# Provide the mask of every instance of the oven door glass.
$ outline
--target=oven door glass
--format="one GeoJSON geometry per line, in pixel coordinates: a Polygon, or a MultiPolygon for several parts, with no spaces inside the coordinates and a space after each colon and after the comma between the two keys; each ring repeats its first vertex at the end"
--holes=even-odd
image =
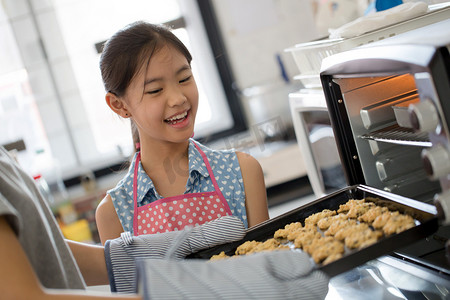
{"type": "Polygon", "coordinates": [[[321,197],[348,185],[344,174],[328,112],[322,90],[304,89],[296,93],[290,94],[290,105],[296,138],[303,156],[309,180],[315,195],[321,197]]]}

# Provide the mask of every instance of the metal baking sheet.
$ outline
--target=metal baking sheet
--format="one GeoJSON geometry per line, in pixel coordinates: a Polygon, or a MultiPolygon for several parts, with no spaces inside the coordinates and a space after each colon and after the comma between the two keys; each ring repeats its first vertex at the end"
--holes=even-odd
{"type": "Polygon", "coordinates": [[[187,258],[193,258],[208,259],[217,254],[223,251],[230,256],[234,255],[236,248],[246,241],[256,240],[261,242],[273,237],[274,232],[293,222],[303,222],[308,216],[326,209],[337,210],[341,204],[345,203],[351,199],[366,199],[366,201],[371,201],[378,205],[387,207],[391,210],[396,210],[402,213],[411,215],[416,221],[416,226],[398,234],[394,234],[390,236],[381,238],[377,243],[362,249],[347,251],[342,258],[328,264],[324,265],[317,264],[317,268],[323,271],[331,277],[350,270],[371,260],[391,253],[430,235],[436,231],[439,226],[436,209],[433,205],[428,204],[407,198],[370,187],[362,185],[357,185],[345,188],[281,215],[277,217],[266,221],[248,230],[245,236],[242,240],[218,246],[192,254],[187,258]]]}

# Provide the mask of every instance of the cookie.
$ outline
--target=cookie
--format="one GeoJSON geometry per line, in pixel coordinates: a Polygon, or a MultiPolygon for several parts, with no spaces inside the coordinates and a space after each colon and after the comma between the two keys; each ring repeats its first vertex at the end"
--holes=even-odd
{"type": "Polygon", "coordinates": [[[346,237],[344,243],[345,241],[345,246],[346,246],[351,249],[355,249],[365,247],[374,243],[380,238],[381,238],[383,234],[381,231],[377,230],[374,231],[369,228],[367,229],[362,231],[358,231],[351,234],[346,237]]]}
{"type": "Polygon", "coordinates": [[[336,233],[334,236],[336,239],[341,241],[345,239],[346,237],[355,233],[363,231],[369,228],[369,225],[365,223],[360,223],[358,224],[350,225],[342,228],[336,232],[336,233]]]}
{"type": "Polygon", "coordinates": [[[295,231],[297,231],[299,229],[303,228],[302,224],[299,222],[296,222],[288,224],[282,229],[278,229],[280,230],[275,231],[274,236],[275,239],[283,239],[294,240],[296,236],[295,235],[295,231]]]}
{"type": "Polygon", "coordinates": [[[226,255],[224,251],[222,251],[218,254],[217,255],[213,255],[210,259],[211,261],[216,260],[224,259],[226,258],[230,258],[230,256],[226,255]]]}
{"type": "Polygon", "coordinates": [[[366,202],[365,201],[364,199],[359,200],[351,199],[344,204],[342,204],[340,205],[338,210],[336,211],[339,213],[347,213],[353,206],[358,205],[366,202]]]}
{"type": "Polygon", "coordinates": [[[322,237],[321,236],[321,234],[316,230],[302,230],[304,231],[300,232],[296,239],[294,241],[294,247],[297,248],[302,248],[312,243],[314,239],[322,237]]]}
{"type": "Polygon", "coordinates": [[[388,210],[386,207],[377,206],[373,206],[375,207],[371,207],[370,209],[360,216],[358,218],[359,221],[369,223],[369,224],[373,223],[376,218],[382,214],[389,211],[388,210]]]}
{"type": "Polygon", "coordinates": [[[288,240],[292,242],[300,235],[301,235],[306,232],[313,231],[313,232],[317,232],[317,227],[314,225],[310,224],[306,224],[305,226],[300,229],[294,231],[290,231],[288,234],[287,239],[288,240]]]}
{"type": "Polygon", "coordinates": [[[327,209],[322,210],[322,211],[311,215],[305,219],[305,226],[306,224],[317,225],[318,221],[326,217],[336,215],[336,211],[327,209]]]}
{"type": "Polygon", "coordinates": [[[320,235],[313,239],[309,244],[304,246],[303,249],[306,252],[311,255],[316,249],[324,245],[333,241],[334,241],[334,238],[332,237],[323,237],[320,235]]]}
{"type": "Polygon", "coordinates": [[[348,209],[347,216],[350,218],[356,219],[360,216],[364,214],[373,207],[376,205],[372,202],[363,202],[353,205],[351,205],[349,211],[348,209]]]}
{"type": "Polygon", "coordinates": [[[415,224],[414,220],[411,216],[402,214],[394,214],[396,215],[391,215],[391,216],[383,227],[383,231],[387,236],[391,235],[395,233],[399,233],[415,226],[415,224]]]}
{"type": "Polygon", "coordinates": [[[273,238],[267,240],[266,241],[261,243],[256,246],[255,252],[258,252],[268,250],[274,250],[280,247],[281,245],[281,243],[277,240],[273,238]]]}
{"type": "Polygon", "coordinates": [[[242,244],[238,246],[235,252],[236,255],[244,255],[258,252],[275,250],[279,250],[290,249],[288,245],[283,245],[276,239],[272,238],[263,242],[253,241],[247,241],[242,244]]]}
{"type": "Polygon", "coordinates": [[[237,248],[235,252],[236,255],[244,255],[249,253],[253,253],[255,248],[262,242],[254,241],[254,240],[252,241],[247,241],[242,244],[239,246],[237,248]]]}
{"type": "Polygon", "coordinates": [[[393,212],[389,211],[387,211],[376,217],[372,224],[373,227],[377,229],[382,229],[391,217],[392,216],[400,215],[398,211],[393,212]]]}
{"type": "Polygon", "coordinates": [[[334,220],[330,226],[324,233],[325,236],[334,236],[339,230],[349,226],[356,225],[357,223],[357,221],[353,219],[336,219],[338,220],[334,220]]]}
{"type": "Polygon", "coordinates": [[[330,216],[323,218],[317,222],[317,227],[322,230],[325,230],[329,228],[329,227],[333,222],[334,221],[340,219],[347,219],[347,216],[344,214],[336,214],[338,215],[330,216]]]}
{"type": "MultiPolygon", "coordinates": [[[[311,255],[313,259],[316,263],[320,263],[328,258],[328,257],[337,255],[341,255],[345,252],[345,248],[343,243],[332,238],[330,240],[315,248],[311,255]]],[[[327,238],[322,238],[325,239],[327,238]]]]}

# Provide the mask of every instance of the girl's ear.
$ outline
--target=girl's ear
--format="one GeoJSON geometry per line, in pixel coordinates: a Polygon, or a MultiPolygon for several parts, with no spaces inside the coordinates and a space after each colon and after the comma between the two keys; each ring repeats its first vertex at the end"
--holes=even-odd
{"type": "Polygon", "coordinates": [[[105,97],[106,102],[109,107],[117,114],[124,118],[128,118],[132,116],[126,107],[122,99],[110,92],[108,92],[105,97]]]}

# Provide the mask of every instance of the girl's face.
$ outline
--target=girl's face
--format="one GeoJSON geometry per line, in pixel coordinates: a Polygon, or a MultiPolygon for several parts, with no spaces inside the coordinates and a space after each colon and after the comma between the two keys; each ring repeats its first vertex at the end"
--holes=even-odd
{"type": "Polygon", "coordinates": [[[171,46],[166,46],[153,53],[147,68],[144,65],[132,81],[125,94],[125,105],[139,129],[141,142],[148,141],[173,142],[175,143],[185,141],[192,135],[198,106],[198,92],[191,68],[184,55],[171,46]]]}

